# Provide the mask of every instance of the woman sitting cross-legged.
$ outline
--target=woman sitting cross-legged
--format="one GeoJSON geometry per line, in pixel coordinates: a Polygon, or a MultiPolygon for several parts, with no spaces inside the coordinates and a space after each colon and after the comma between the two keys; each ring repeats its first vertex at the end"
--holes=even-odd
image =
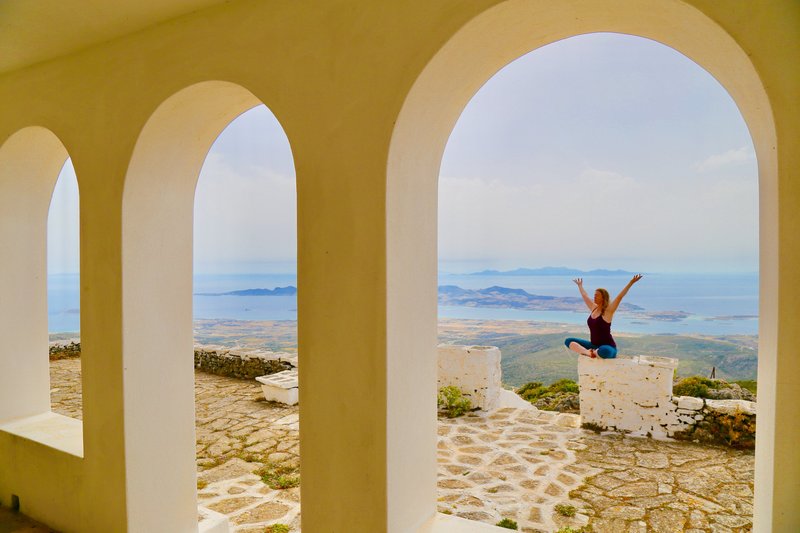
{"type": "Polygon", "coordinates": [[[642,278],[642,274],[636,274],[611,302],[608,291],[602,288],[595,290],[594,300],[590,299],[583,287],[583,278],[577,278],[573,280],[579,288],[582,298],[591,312],[587,322],[590,332],[590,341],[573,337],[565,339],[565,344],[569,349],[582,355],[594,358],[598,356],[604,359],[615,358],[617,354],[617,348],[611,332],[611,324],[613,316],[622,300],[632,286],[642,278]]]}

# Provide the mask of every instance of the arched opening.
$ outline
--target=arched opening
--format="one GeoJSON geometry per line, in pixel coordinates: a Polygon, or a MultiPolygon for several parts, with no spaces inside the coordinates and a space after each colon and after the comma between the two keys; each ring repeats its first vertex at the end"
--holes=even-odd
{"type": "Polygon", "coordinates": [[[210,147],[221,131],[237,116],[261,103],[253,94],[240,86],[228,82],[212,81],[199,83],[182,90],[165,100],[149,119],[137,141],[127,173],[123,198],[122,242],[123,294],[123,340],[126,470],[128,528],[139,530],[190,530],[197,524],[197,478],[195,460],[195,437],[192,308],[192,243],[194,196],[198,176],[210,147]]]}
{"type": "Polygon", "coordinates": [[[262,528],[279,524],[299,529],[299,427],[296,383],[297,353],[296,192],[294,165],[289,141],[277,118],[262,104],[241,114],[224,129],[211,147],[199,176],[195,195],[194,220],[194,314],[196,417],[198,480],[198,498],[201,505],[226,515],[234,523],[262,528]],[[253,482],[253,473],[263,481],[253,482]]]}
{"type": "MultiPolygon", "coordinates": [[[[3,295],[0,311],[0,323],[4,325],[5,340],[0,358],[0,420],[22,419],[36,415],[50,414],[50,386],[48,352],[47,269],[47,226],[50,201],[59,172],[67,158],[67,151],[59,139],[50,131],[42,127],[29,127],[19,131],[7,139],[0,150],[0,245],[4,251],[5,274],[0,281],[0,291],[3,295]]],[[[66,422],[80,436],[80,422],[66,422]]],[[[70,448],[73,453],[82,456],[82,446],[70,448]]]]}
{"type": "MultiPolygon", "coordinates": [[[[735,499],[726,486],[703,482],[710,464],[736,463],[738,475],[752,483],[753,453],[693,444],[668,446],[658,440],[612,439],[565,427],[556,439],[549,422],[561,416],[554,411],[577,413],[578,355],[564,350],[565,337],[588,338],[585,306],[572,279],[583,277],[589,294],[602,285],[615,296],[637,271],[647,274],[633,287],[614,316],[613,332],[622,358],[640,354],[676,358],[678,377],[711,374],[729,381],[755,379],[758,300],[758,200],[756,162],[746,125],[729,95],[707,72],[674,50],[653,41],[629,35],[600,33],[580,35],[546,45],[510,63],[484,84],[467,105],[447,142],[439,179],[439,341],[464,345],[497,345],[502,353],[502,381],[505,386],[527,386],[527,396],[541,411],[521,406],[505,414],[487,412],[475,418],[439,419],[439,510],[494,524],[504,518],[516,520],[521,528],[552,530],[563,526],[609,528],[597,522],[619,492],[606,485],[606,500],[583,500],[579,485],[608,482],[605,455],[628,465],[629,483],[663,473],[635,462],[640,446],[664,459],[670,472],[689,457],[708,457],[687,474],[661,484],[661,500],[683,497],[690,478],[698,495],[717,504],[735,499]],[[554,507],[575,506],[574,517],[558,515],[554,507]],[[579,475],[590,468],[600,469],[599,474],[579,475]]],[[[734,488],[745,505],[728,510],[737,522],[751,520],[749,485],[734,488]]],[[[706,514],[698,510],[668,512],[674,528],[706,514]]],[[[637,519],[647,522],[660,515],[643,512],[637,519]]],[[[626,529],[621,520],[613,529],[626,529]]]]}
{"type": "Polygon", "coordinates": [[[80,286],[79,253],[80,249],[79,222],[79,192],[77,180],[71,158],[67,159],[58,176],[53,192],[48,214],[47,251],[48,272],[47,277],[48,307],[48,329],[50,337],[51,401],[53,411],[74,418],[82,419],[82,401],[80,343],[80,286]]]}
{"type": "MultiPolygon", "coordinates": [[[[689,6],[628,0],[597,5],[584,1],[558,7],[511,1],[490,9],[461,29],[428,64],[406,99],[393,133],[387,172],[387,317],[388,374],[388,477],[397,497],[390,502],[389,516],[401,523],[408,517],[401,509],[410,506],[434,510],[435,457],[432,451],[435,444],[435,416],[425,416],[426,400],[435,396],[436,242],[435,228],[438,171],[446,141],[462,109],[480,86],[504,65],[530,51],[557,40],[586,33],[605,31],[646,37],[676,49],[709,71],[729,92],[744,116],[754,143],[759,168],[760,284],[759,379],[764,390],[775,382],[777,334],[777,159],[774,151],[775,129],[767,96],[755,69],[737,43],[709,18],[689,6]],[[408,368],[413,368],[415,379],[410,379],[408,368]],[[419,443],[410,450],[409,440],[419,443]]],[[[756,457],[755,529],[772,524],[775,438],[774,411],[760,410],[756,457]]],[[[758,398],[763,405],[772,405],[775,396],[770,391],[758,398]]]]}

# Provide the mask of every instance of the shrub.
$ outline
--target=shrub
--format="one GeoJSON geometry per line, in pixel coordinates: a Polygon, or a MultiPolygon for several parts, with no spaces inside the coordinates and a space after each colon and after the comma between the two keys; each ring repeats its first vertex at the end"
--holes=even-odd
{"type": "Polygon", "coordinates": [[[447,386],[440,389],[438,395],[438,406],[444,410],[449,418],[461,416],[472,408],[470,399],[463,396],[461,390],[455,386],[447,386]]]}
{"type": "Polygon", "coordinates": [[[689,396],[701,398],[708,398],[708,390],[718,388],[719,383],[715,380],[708,379],[700,376],[692,376],[683,379],[673,386],[673,394],[677,396],[689,396]]]}
{"type": "Polygon", "coordinates": [[[496,526],[508,529],[517,530],[518,528],[518,524],[513,520],[506,518],[504,518],[496,524],[496,526]]]}
{"type": "Polygon", "coordinates": [[[562,392],[577,393],[579,392],[579,388],[578,384],[574,381],[570,379],[562,379],[555,382],[549,386],[549,392],[555,393],[562,392]]]}
{"type": "Polygon", "coordinates": [[[289,533],[290,529],[288,525],[277,523],[266,527],[265,533],[289,533]]]}
{"type": "Polygon", "coordinates": [[[517,389],[516,393],[526,400],[532,403],[539,399],[550,397],[565,393],[579,393],[579,386],[575,381],[568,379],[562,379],[553,383],[549,386],[544,386],[539,382],[530,382],[523,385],[517,389]]]}
{"type": "Polygon", "coordinates": [[[576,513],[576,509],[574,506],[567,504],[557,504],[554,508],[556,512],[562,516],[569,517],[573,517],[576,513]]]}

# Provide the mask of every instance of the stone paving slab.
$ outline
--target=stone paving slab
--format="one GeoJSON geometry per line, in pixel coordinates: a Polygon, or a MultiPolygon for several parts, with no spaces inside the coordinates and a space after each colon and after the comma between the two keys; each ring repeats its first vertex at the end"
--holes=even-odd
{"type": "MultiPolygon", "coordinates": [[[[753,452],[592,432],[572,427],[559,414],[531,409],[507,408],[489,412],[478,412],[456,419],[439,418],[438,433],[438,511],[493,524],[506,517],[518,522],[520,531],[530,533],[553,532],[565,527],[578,528],[587,525],[596,533],[657,532],[723,533],[752,531],[753,452]],[[555,511],[558,505],[575,507],[572,518],[555,511]]],[[[263,532],[267,525],[282,523],[290,526],[292,532],[300,532],[300,488],[272,489],[255,472],[269,465],[295,469],[299,463],[299,408],[265,402],[258,383],[195,372],[197,434],[198,502],[229,517],[233,532],[263,532]]],[[[53,411],[80,419],[80,359],[51,361],[53,411]]]]}

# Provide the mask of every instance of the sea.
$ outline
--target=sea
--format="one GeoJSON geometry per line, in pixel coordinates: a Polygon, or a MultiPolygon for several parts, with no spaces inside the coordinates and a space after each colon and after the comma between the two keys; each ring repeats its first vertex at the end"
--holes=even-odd
{"type": "MultiPolygon", "coordinates": [[[[614,331],[620,332],[655,334],[754,335],[758,333],[758,273],[732,274],[645,273],[644,278],[630,290],[624,301],[643,307],[647,311],[683,311],[690,314],[687,318],[674,321],[647,319],[618,311],[614,318],[614,331]]],[[[295,296],[210,296],[197,293],[220,293],[246,289],[297,286],[296,274],[197,274],[194,278],[194,319],[275,320],[297,320],[297,302],[295,296]]],[[[439,273],[439,285],[455,285],[468,289],[479,289],[494,286],[523,289],[532,294],[555,296],[580,296],[571,276],[549,275],[543,276],[487,275],[439,273]]],[[[79,278],[77,274],[58,274],[48,276],[49,332],[80,332],[79,292],[79,278]]],[[[522,310],[518,309],[439,306],[439,318],[522,320],[585,325],[587,312],[522,310]]],[[[629,280],[630,276],[597,276],[584,278],[584,286],[590,294],[598,287],[606,288],[614,296],[629,280]]]]}

